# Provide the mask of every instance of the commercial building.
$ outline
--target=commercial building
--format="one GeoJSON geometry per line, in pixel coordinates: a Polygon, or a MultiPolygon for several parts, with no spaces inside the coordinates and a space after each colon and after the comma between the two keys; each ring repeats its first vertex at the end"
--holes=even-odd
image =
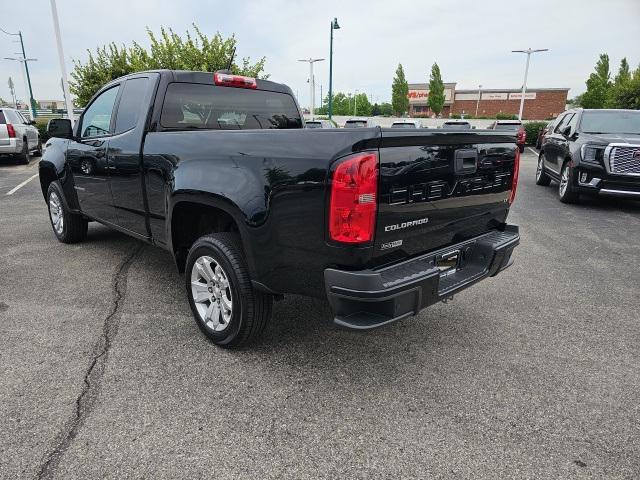
{"type": "MultiPolygon", "coordinates": [[[[463,115],[483,117],[495,117],[498,113],[518,115],[522,93],[520,89],[507,89],[455,90],[456,83],[445,83],[445,103],[441,116],[447,118],[453,115],[463,115]]],[[[569,88],[527,88],[524,103],[523,119],[540,120],[555,117],[566,109],[569,88]]],[[[433,113],[427,105],[428,93],[428,84],[424,83],[409,84],[409,117],[432,117],[433,113]]]]}

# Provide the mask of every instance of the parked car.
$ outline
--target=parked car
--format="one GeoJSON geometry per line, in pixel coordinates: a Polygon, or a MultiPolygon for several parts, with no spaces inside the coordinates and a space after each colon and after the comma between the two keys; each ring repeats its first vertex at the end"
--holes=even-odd
{"type": "Polygon", "coordinates": [[[421,122],[417,120],[404,120],[400,121],[396,121],[392,123],[391,128],[399,128],[412,129],[423,128],[423,126],[421,122]]]}
{"type": "Polygon", "coordinates": [[[612,195],[621,197],[640,198],[640,110],[572,109],[560,116],[556,125],[544,138],[539,156],[536,177],[536,184],[547,187],[553,179],[559,183],[559,198],[563,203],[578,202],[580,194],[612,195]]]}
{"type": "Polygon", "coordinates": [[[470,122],[463,120],[448,120],[442,124],[441,128],[445,129],[454,130],[469,130],[472,128],[470,122]]]}
{"type": "Polygon", "coordinates": [[[350,119],[345,122],[344,128],[369,128],[376,127],[376,125],[372,120],[368,119],[350,119]]]}
{"type": "Polygon", "coordinates": [[[535,145],[538,150],[540,150],[545,136],[546,136],[548,132],[554,128],[555,128],[556,122],[559,117],[557,117],[557,118],[547,123],[544,128],[541,129],[538,133],[538,135],[536,141],[536,145],[535,145]]]}
{"type": "Polygon", "coordinates": [[[305,128],[336,128],[333,122],[329,120],[307,120],[309,121],[305,121],[305,128]]]}
{"type": "Polygon", "coordinates": [[[30,162],[31,154],[41,155],[42,149],[38,130],[35,126],[35,121],[27,120],[18,110],[4,107],[0,107],[0,155],[10,155],[16,157],[20,163],[27,164],[30,162]]]}
{"type": "Polygon", "coordinates": [[[508,131],[516,132],[516,142],[519,148],[521,153],[524,152],[526,141],[526,132],[523,126],[521,121],[517,120],[497,120],[491,124],[488,129],[508,131]]]}
{"type": "Polygon", "coordinates": [[[132,74],[107,83],[90,101],[73,130],[68,120],[51,120],[48,131],[52,135],[39,166],[40,181],[55,236],[63,243],[80,242],[86,238],[88,221],[95,220],[142,241],[168,250],[185,276],[186,295],[197,325],[216,345],[237,346],[257,338],[271,316],[272,299],[290,293],[329,298],[336,325],[357,330],[371,329],[409,316],[507,268],[519,239],[518,228],[505,222],[516,192],[520,158],[512,135],[471,131],[460,145],[438,130],[414,132],[395,129],[303,129],[302,115],[289,87],[274,82],[228,74],[161,70],[132,74]],[[81,166],[85,158],[96,165],[88,176],[81,166]]]}

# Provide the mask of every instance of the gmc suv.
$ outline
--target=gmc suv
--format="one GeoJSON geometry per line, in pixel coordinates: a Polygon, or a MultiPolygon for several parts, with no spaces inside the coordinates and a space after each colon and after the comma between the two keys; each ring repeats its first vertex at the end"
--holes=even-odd
{"type": "Polygon", "coordinates": [[[623,197],[640,198],[640,110],[602,110],[574,109],[566,112],[558,118],[554,128],[545,135],[539,156],[536,177],[537,185],[548,186],[552,180],[559,182],[559,197],[561,202],[569,203],[578,201],[580,194],[588,194],[613,195],[623,197]]]}

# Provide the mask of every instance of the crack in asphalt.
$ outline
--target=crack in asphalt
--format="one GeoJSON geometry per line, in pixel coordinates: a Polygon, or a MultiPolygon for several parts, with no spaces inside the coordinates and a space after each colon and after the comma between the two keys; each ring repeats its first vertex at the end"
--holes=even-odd
{"type": "Polygon", "coordinates": [[[117,333],[119,321],[122,313],[121,308],[125,300],[127,284],[127,277],[129,268],[137,256],[145,248],[142,243],[134,248],[132,252],[125,257],[116,270],[112,282],[113,299],[111,308],[104,320],[102,334],[93,347],[91,361],[84,376],[84,385],[75,402],[75,413],[67,422],[65,427],[59,435],[56,445],[46,456],[37,474],[37,479],[48,479],[52,477],[62,457],[70,446],[94,405],[105,368],[112,342],[117,333]]]}

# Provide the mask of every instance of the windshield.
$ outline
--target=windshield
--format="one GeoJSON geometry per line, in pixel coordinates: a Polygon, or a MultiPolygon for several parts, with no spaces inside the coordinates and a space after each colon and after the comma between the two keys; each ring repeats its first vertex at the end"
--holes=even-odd
{"type": "Polygon", "coordinates": [[[322,128],[322,124],[319,122],[306,122],[306,125],[305,123],[306,128],[322,128]]]}
{"type": "Polygon", "coordinates": [[[471,127],[470,123],[464,122],[445,122],[443,126],[443,128],[448,129],[454,129],[463,130],[470,129],[471,127]]]}
{"type": "Polygon", "coordinates": [[[495,125],[495,130],[505,130],[518,131],[521,126],[521,124],[515,123],[500,123],[495,125]]]}
{"type": "Polygon", "coordinates": [[[412,123],[406,123],[402,122],[400,123],[393,123],[391,127],[394,128],[409,128],[407,129],[418,128],[412,123]]]}
{"type": "Polygon", "coordinates": [[[348,128],[361,128],[366,127],[366,121],[362,120],[350,120],[345,123],[345,127],[348,128]]]}
{"type": "Polygon", "coordinates": [[[585,111],[582,116],[580,130],[585,133],[589,133],[640,134],[640,111],[627,111],[619,110],[617,111],[585,111]]]}

